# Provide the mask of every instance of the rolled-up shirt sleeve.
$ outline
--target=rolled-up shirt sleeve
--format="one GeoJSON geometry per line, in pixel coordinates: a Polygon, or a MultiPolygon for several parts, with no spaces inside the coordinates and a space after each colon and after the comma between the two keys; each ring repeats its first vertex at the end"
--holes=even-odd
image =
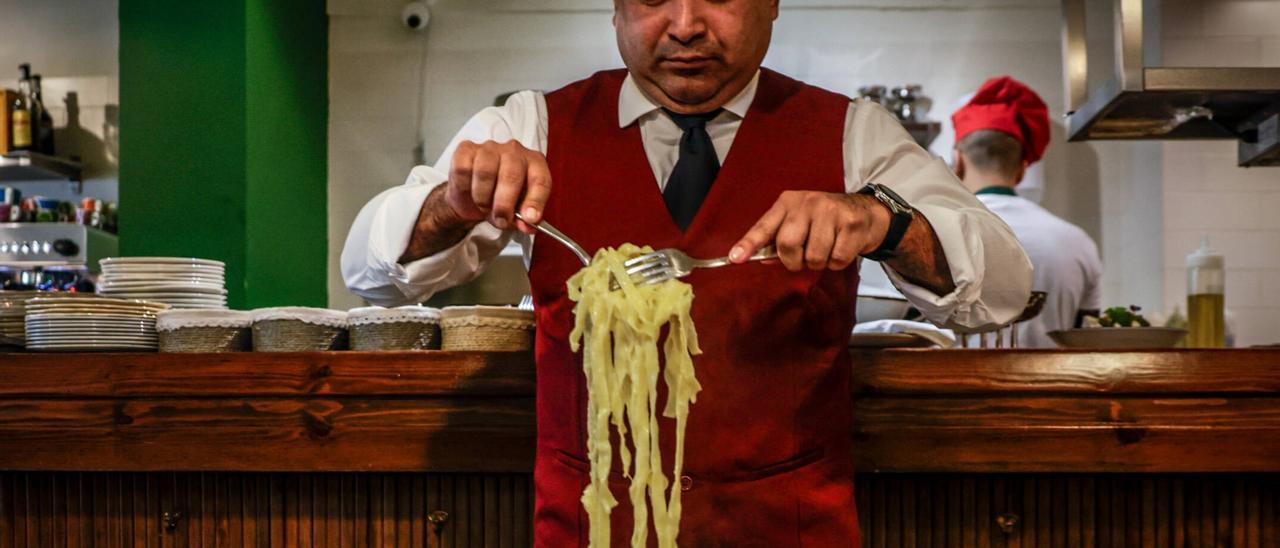
{"type": "Polygon", "coordinates": [[[879,105],[859,101],[851,104],[846,119],[845,144],[846,178],[850,193],[869,183],[881,184],[894,190],[928,220],[942,246],[956,289],[943,296],[910,282],[886,265],[881,265],[889,279],[928,320],[944,327],[978,330],[1005,324],[1017,317],[1026,306],[1032,283],[1032,266],[1012,230],[963,187],[947,165],[918,146],[898,121],[879,105]]]}
{"type": "Polygon", "coordinates": [[[437,292],[472,280],[487,266],[518,233],[500,230],[487,223],[480,223],[456,245],[424,258],[404,264],[398,262],[407,247],[424,201],[435,187],[447,181],[452,156],[458,144],[464,140],[476,142],[517,140],[528,149],[545,151],[545,100],[540,93],[522,92],[512,96],[504,107],[488,107],[473,117],[453,139],[433,166],[418,166],[413,169],[404,184],[382,192],[362,208],[349,232],[341,258],[341,269],[344,281],[350,290],[373,304],[391,306],[421,302],[437,292]]]}

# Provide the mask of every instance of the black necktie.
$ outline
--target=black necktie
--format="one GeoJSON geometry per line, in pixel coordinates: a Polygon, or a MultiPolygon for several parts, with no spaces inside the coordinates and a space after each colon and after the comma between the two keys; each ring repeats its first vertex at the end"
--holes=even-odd
{"type": "Polygon", "coordinates": [[[680,142],[678,159],[663,191],[664,200],[672,218],[683,232],[690,224],[708,193],[717,175],[720,165],[711,139],[705,128],[706,123],[719,114],[720,109],[708,113],[688,115],[677,114],[664,109],[666,113],[683,132],[680,142]]]}

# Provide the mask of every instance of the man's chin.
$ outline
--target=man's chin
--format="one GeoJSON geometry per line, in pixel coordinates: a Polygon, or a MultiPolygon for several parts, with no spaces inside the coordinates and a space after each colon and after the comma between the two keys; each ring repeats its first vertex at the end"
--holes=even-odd
{"type": "Polygon", "coordinates": [[[673,73],[666,76],[660,84],[661,89],[670,99],[682,105],[699,106],[713,100],[726,83],[706,74],[686,75],[673,73]]]}

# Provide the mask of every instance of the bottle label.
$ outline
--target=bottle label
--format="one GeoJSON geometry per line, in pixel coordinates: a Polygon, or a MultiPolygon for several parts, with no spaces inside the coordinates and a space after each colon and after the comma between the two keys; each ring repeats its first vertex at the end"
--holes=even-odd
{"type": "Polygon", "coordinates": [[[13,146],[18,149],[29,148],[32,144],[32,136],[30,116],[29,112],[22,110],[17,110],[12,113],[12,134],[13,146]]]}

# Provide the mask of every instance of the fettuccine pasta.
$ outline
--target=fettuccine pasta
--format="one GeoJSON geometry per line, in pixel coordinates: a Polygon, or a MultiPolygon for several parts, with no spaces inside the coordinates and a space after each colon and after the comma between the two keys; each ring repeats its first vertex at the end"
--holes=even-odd
{"type": "Polygon", "coordinates": [[[590,480],[581,499],[589,518],[590,547],[601,548],[610,545],[610,513],[618,503],[609,489],[608,480],[613,460],[609,425],[618,431],[620,459],[624,475],[630,478],[629,498],[635,519],[631,539],[632,547],[646,547],[650,510],[659,547],[675,547],[681,513],[680,488],[671,484],[662,467],[657,416],[657,384],[660,367],[658,344],[663,327],[669,327],[664,346],[665,367],[661,372],[668,391],[662,415],[676,420],[676,444],[671,478],[682,477],[686,419],[700,389],[691,357],[700,353],[695,330],[690,314],[693,296],[691,285],[675,280],[649,286],[634,286],[626,275],[623,261],[652,250],[625,244],[617,249],[601,249],[590,264],[568,280],[568,295],[575,304],[575,325],[569,340],[575,353],[586,343],[582,361],[588,389],[587,421],[590,480]],[[617,279],[622,287],[617,291],[610,290],[610,279],[617,279]]]}

